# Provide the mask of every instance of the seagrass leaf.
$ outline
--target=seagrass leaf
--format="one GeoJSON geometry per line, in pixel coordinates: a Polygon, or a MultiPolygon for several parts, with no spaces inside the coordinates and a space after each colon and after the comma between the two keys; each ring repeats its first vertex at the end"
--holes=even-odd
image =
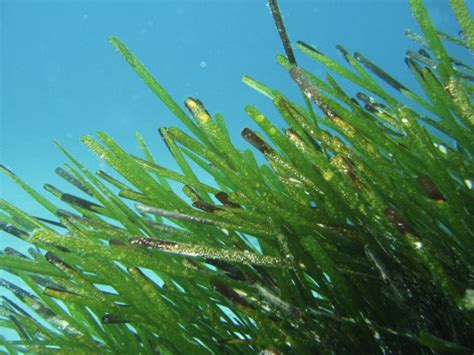
{"type": "Polygon", "coordinates": [[[234,262],[238,263],[271,267],[288,267],[288,264],[286,260],[268,256],[254,254],[247,251],[243,251],[224,249],[208,248],[210,247],[184,243],[172,242],[148,238],[132,238],[130,241],[131,244],[141,245],[151,249],[156,249],[162,251],[176,254],[186,256],[207,258],[229,262],[234,262]]]}

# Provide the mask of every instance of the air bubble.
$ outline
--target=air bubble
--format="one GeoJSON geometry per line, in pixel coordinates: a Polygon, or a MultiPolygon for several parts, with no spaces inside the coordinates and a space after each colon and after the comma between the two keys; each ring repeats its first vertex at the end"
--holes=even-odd
{"type": "Polygon", "coordinates": [[[201,61],[200,63],[200,67],[204,69],[205,68],[207,67],[207,62],[205,61],[201,61]]]}
{"type": "Polygon", "coordinates": [[[447,154],[448,152],[448,151],[446,147],[446,146],[440,144],[434,143],[434,146],[439,149],[439,152],[440,150],[443,154],[447,154]]]}
{"type": "Polygon", "coordinates": [[[470,189],[472,189],[473,185],[472,180],[468,179],[465,179],[464,182],[466,186],[470,189]]]}
{"type": "Polygon", "coordinates": [[[334,173],[331,171],[325,171],[323,174],[323,178],[327,181],[331,181],[334,176],[334,173]]]}

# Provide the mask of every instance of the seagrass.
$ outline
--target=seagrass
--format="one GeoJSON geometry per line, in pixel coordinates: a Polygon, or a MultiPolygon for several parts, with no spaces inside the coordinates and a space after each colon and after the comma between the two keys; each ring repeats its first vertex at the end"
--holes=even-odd
{"type": "Polygon", "coordinates": [[[460,27],[460,35],[437,32],[421,0],[408,0],[423,34],[408,30],[406,35],[420,45],[419,51],[407,51],[405,61],[420,86],[410,89],[363,54],[337,46],[346,63],[340,63],[300,40],[296,44],[297,54],[308,56],[328,68],[324,79],[299,66],[276,0],[269,3],[285,52],[276,59],[303,95],[300,103],[246,75],[242,82],[270,99],[286,124],[281,129],[254,106],[245,106],[248,117],[259,125],[258,131],[243,127],[242,136],[249,144],[249,149],[237,150],[222,114],[211,115],[199,98],[188,98],[181,107],[119,38],[111,37],[110,43],[180,122],[176,127],[161,127],[158,131],[181,170],[175,172],[159,164],[139,133],[136,137],[143,156],[130,155],[104,131],[80,140],[111,169],[92,173],[58,143],[69,162],[55,170],[58,176],[71,184],[71,193],[62,191],[50,184],[43,185],[49,197],[35,190],[2,164],[1,170],[45,208],[45,216],[35,217],[0,198],[0,229],[31,244],[28,255],[6,245],[0,255],[0,268],[24,281],[22,286],[3,278],[0,282],[6,292],[0,307],[0,328],[16,331],[17,339],[0,337],[0,344],[7,353],[50,353],[183,354],[218,353],[302,354],[331,353],[472,353],[474,348],[473,207],[474,147],[473,68],[447,53],[446,42],[474,51],[474,23],[462,0],[450,0],[460,27]],[[352,82],[359,90],[353,98],[339,85],[343,80],[352,82]],[[213,183],[200,181],[203,172],[213,177],[213,183]],[[67,205],[68,210],[57,207],[58,200],[67,205]],[[259,163],[256,154],[265,157],[265,163],[259,163]]]}

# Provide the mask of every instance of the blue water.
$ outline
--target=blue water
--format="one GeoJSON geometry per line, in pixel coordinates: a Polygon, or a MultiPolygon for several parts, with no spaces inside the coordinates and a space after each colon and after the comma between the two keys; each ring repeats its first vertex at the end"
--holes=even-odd
{"type": "MultiPolygon", "coordinates": [[[[204,1],[38,1],[0,0],[0,108],[0,160],[37,190],[43,191],[42,184],[48,182],[67,191],[72,191],[53,171],[67,160],[53,145],[53,140],[57,140],[93,171],[106,167],[78,141],[80,136],[105,130],[132,154],[140,154],[134,136],[135,130],[142,134],[162,166],[176,167],[156,132],[159,126],[182,126],[143,83],[106,40],[111,34],[121,38],[180,104],[188,95],[201,99],[211,114],[217,112],[223,113],[237,145],[241,147],[247,146],[239,136],[243,127],[256,128],[243,110],[245,104],[256,105],[271,118],[277,116],[269,100],[242,84],[241,75],[249,74],[271,87],[278,88],[296,99],[301,100],[287,73],[275,63],[275,55],[283,52],[272,18],[264,0],[204,1]]],[[[340,43],[352,52],[359,51],[394,75],[412,89],[417,87],[403,63],[405,49],[418,49],[417,45],[405,38],[403,32],[406,27],[420,32],[404,0],[345,0],[307,1],[281,0],[280,4],[292,42],[302,39],[328,55],[343,60],[334,47],[340,43]]],[[[0,175],[0,196],[36,216],[51,217],[6,177],[0,175]]],[[[427,6],[438,29],[456,35],[458,27],[449,9],[448,1],[430,1],[427,6]]],[[[324,76],[323,68],[297,53],[297,61],[319,75],[324,76]]],[[[13,238],[1,232],[0,245],[24,246],[13,238]]]]}

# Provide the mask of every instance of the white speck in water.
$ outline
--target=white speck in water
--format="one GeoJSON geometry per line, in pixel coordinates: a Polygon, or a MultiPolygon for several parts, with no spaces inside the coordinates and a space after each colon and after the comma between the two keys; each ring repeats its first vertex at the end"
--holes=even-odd
{"type": "Polygon", "coordinates": [[[415,242],[414,244],[417,249],[422,249],[423,245],[421,242],[415,242]]]}
{"type": "Polygon", "coordinates": [[[407,124],[409,123],[409,120],[407,118],[403,118],[401,119],[402,123],[407,124]]]}
{"type": "Polygon", "coordinates": [[[266,6],[270,14],[271,16],[272,14],[270,6],[270,3],[268,2],[267,1],[266,6]]]}
{"type": "Polygon", "coordinates": [[[201,61],[200,64],[201,69],[202,68],[206,68],[207,66],[207,62],[205,61],[201,61]]]}

